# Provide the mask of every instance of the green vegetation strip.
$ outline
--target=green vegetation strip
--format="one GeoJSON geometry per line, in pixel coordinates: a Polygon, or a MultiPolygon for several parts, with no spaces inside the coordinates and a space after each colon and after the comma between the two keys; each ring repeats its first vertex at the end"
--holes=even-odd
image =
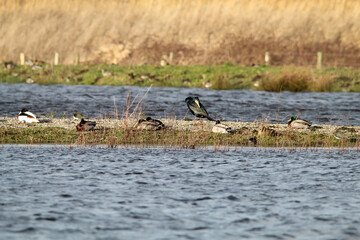
{"type": "Polygon", "coordinates": [[[317,147],[360,148],[359,142],[360,140],[358,131],[353,128],[349,128],[343,127],[345,134],[339,139],[335,138],[333,134],[328,134],[318,131],[298,132],[290,130],[280,131],[276,132],[272,131],[260,131],[247,128],[242,128],[234,134],[218,134],[207,131],[194,132],[170,129],[155,131],[141,131],[131,128],[126,130],[123,128],[103,128],[88,132],[78,132],[74,129],[68,129],[56,127],[48,127],[31,126],[24,128],[13,128],[1,127],[0,132],[1,144],[59,144],[82,145],[95,145],[104,144],[110,147],[123,146],[131,145],[140,147],[153,146],[153,145],[176,149],[189,148],[193,149],[199,147],[207,146],[222,147],[227,146],[244,147],[248,146],[263,147],[307,148],[310,147],[317,147]]]}
{"type": "Polygon", "coordinates": [[[334,91],[353,92],[360,92],[360,70],[340,68],[329,68],[320,70],[316,69],[299,67],[277,67],[257,66],[251,67],[235,66],[229,63],[219,66],[130,66],[108,65],[59,65],[41,64],[29,66],[22,66],[14,64],[10,62],[5,62],[0,67],[0,83],[33,83],[46,85],[55,84],[80,85],[141,86],[174,87],[188,87],[207,88],[220,90],[233,89],[247,89],[271,91],[321,91],[330,92],[334,91]]]}

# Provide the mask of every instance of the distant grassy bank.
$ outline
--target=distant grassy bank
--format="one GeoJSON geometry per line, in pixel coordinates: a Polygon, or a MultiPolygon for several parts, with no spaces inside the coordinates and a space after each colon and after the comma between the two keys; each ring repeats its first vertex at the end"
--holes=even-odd
{"type": "Polygon", "coordinates": [[[297,67],[275,67],[259,66],[249,67],[235,66],[229,63],[218,66],[135,66],[103,65],[62,65],[40,64],[29,66],[23,66],[10,63],[5,63],[0,66],[0,83],[33,83],[46,85],[55,84],[82,85],[100,85],[121,86],[125,85],[136,86],[178,87],[188,87],[207,88],[220,90],[233,89],[247,89],[271,91],[317,91],[330,92],[334,91],[353,92],[360,92],[360,70],[340,68],[327,68],[320,70],[311,68],[297,67]]]}

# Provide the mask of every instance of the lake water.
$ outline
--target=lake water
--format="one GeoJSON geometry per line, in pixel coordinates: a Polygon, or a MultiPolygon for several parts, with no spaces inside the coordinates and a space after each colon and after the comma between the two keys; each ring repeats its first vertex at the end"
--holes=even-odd
{"type": "MultiPolygon", "coordinates": [[[[184,100],[187,96],[199,96],[202,103],[212,117],[234,121],[239,120],[250,122],[267,118],[271,122],[277,122],[286,123],[290,116],[299,114],[303,118],[315,123],[349,125],[360,125],[360,93],[299,93],[285,92],[279,93],[245,90],[228,90],[224,91],[190,88],[162,88],[152,87],[140,104],[146,115],[158,118],[174,116],[179,120],[187,116],[192,118],[187,111],[187,107],[184,100]]],[[[67,117],[71,117],[75,109],[89,117],[97,117],[114,113],[114,99],[116,104],[116,109],[121,113],[125,111],[127,94],[131,92],[132,97],[138,96],[131,108],[131,112],[149,88],[134,87],[88,86],[53,85],[47,86],[32,84],[0,84],[0,116],[16,116],[22,107],[26,107],[38,115],[45,115],[57,111],[56,117],[60,117],[65,112],[67,117]]]]}
{"type": "MultiPolygon", "coordinates": [[[[347,152],[325,149],[289,152],[280,149],[232,148],[228,151],[218,152],[212,149],[182,150],[165,150],[160,147],[140,149],[133,148],[79,147],[48,145],[35,146],[5,145],[0,149],[0,239],[214,239],[360,239],[360,171],[359,152],[354,149],[347,152]]],[[[184,99],[188,96],[199,96],[211,116],[221,119],[251,121],[267,118],[271,122],[285,122],[290,116],[301,113],[301,117],[316,123],[333,124],[360,125],[360,93],[275,93],[245,90],[219,91],[204,89],[151,88],[146,95],[147,88],[133,87],[42,85],[30,84],[0,84],[0,116],[15,117],[23,106],[42,116],[55,111],[58,118],[65,113],[69,118],[75,109],[90,117],[100,117],[114,112],[114,101],[120,114],[126,107],[126,95],[131,92],[132,97],[138,96],[130,111],[144,95],[141,106],[146,115],[159,118],[173,116],[179,119],[189,116],[184,99]]]]}
{"type": "Polygon", "coordinates": [[[0,239],[186,239],[360,239],[360,168],[359,153],[354,149],[348,152],[339,152],[336,148],[331,152],[327,149],[322,149],[292,152],[273,148],[266,149],[248,148],[233,149],[223,152],[216,152],[211,149],[183,150],[165,150],[161,148],[151,148],[139,149],[133,148],[77,147],[46,145],[36,146],[4,145],[0,151],[0,239]]]}

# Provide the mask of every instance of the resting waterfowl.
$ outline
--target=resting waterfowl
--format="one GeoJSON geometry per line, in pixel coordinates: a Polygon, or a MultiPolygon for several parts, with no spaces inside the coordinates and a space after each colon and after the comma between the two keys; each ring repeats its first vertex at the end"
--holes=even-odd
{"type": "Polygon", "coordinates": [[[259,136],[263,135],[274,136],[280,136],[282,135],[275,130],[271,128],[263,126],[264,127],[262,127],[258,130],[258,134],[259,136]]]}
{"type": "Polygon", "coordinates": [[[232,128],[228,126],[224,124],[223,124],[218,120],[216,120],[216,124],[213,126],[212,131],[212,132],[217,133],[225,133],[223,134],[233,133],[232,129],[230,129],[232,128]]]}
{"type": "Polygon", "coordinates": [[[296,116],[292,116],[288,121],[288,127],[299,129],[307,129],[313,124],[310,122],[305,120],[299,119],[298,120],[296,116]]]}
{"type": "Polygon", "coordinates": [[[185,100],[190,111],[196,117],[202,118],[206,118],[211,121],[215,121],[216,120],[208,116],[208,113],[205,108],[200,102],[199,98],[197,97],[187,97],[185,100]]]}
{"type": "Polygon", "coordinates": [[[20,122],[31,123],[37,123],[40,121],[35,117],[37,116],[28,110],[29,109],[23,108],[18,115],[17,118],[20,122]]]}
{"type": "Polygon", "coordinates": [[[83,115],[76,111],[74,111],[73,115],[73,119],[78,120],[86,117],[83,116],[83,115]]]}
{"type": "Polygon", "coordinates": [[[96,122],[92,121],[87,121],[82,118],[80,122],[76,127],[77,131],[89,131],[94,130],[95,126],[96,126],[96,122]]]}
{"type": "Polygon", "coordinates": [[[142,130],[160,130],[164,128],[165,128],[165,126],[161,121],[156,119],[152,119],[151,117],[147,117],[146,119],[139,119],[137,126],[137,129],[142,130]]]}

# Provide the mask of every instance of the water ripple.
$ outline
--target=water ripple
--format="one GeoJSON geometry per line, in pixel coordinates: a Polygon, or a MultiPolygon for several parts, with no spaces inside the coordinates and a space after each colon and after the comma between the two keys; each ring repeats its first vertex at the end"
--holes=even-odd
{"type": "MultiPolygon", "coordinates": [[[[314,123],[348,125],[360,125],[360,93],[317,93],[303,92],[299,93],[281,92],[279,103],[279,93],[244,90],[228,90],[224,91],[192,88],[164,88],[152,87],[141,105],[144,111],[148,116],[160,118],[174,116],[178,119],[184,118],[188,110],[183,100],[190,95],[198,95],[210,114],[217,118],[235,121],[240,120],[250,122],[266,118],[271,122],[279,121],[285,123],[289,116],[300,114],[302,118],[310,120],[314,123]]],[[[125,109],[127,93],[131,92],[133,97],[137,96],[137,100],[145,94],[148,88],[125,86],[121,87],[99,86],[85,86],[53,85],[47,86],[32,84],[0,84],[0,94],[5,101],[0,101],[0,114],[15,117],[22,107],[28,107],[35,113],[45,115],[55,111],[58,117],[67,112],[67,117],[71,117],[73,111],[77,110],[90,117],[97,117],[114,113],[114,98],[119,113],[125,109]]],[[[135,108],[135,103],[131,110],[135,108]]]]}
{"type": "Polygon", "coordinates": [[[215,152],[208,150],[177,150],[118,148],[109,150],[105,148],[69,148],[53,146],[37,146],[5,145],[1,151],[0,166],[0,173],[2,180],[0,187],[0,235],[5,239],[23,239],[25,235],[30,239],[48,238],[115,239],[237,239],[241,238],[258,239],[350,239],[359,238],[360,208],[360,200],[358,194],[360,187],[360,165],[358,161],[358,152],[332,153],[327,151],[307,152],[289,152],[276,149],[257,150],[249,148],[228,152],[215,152]]]}

